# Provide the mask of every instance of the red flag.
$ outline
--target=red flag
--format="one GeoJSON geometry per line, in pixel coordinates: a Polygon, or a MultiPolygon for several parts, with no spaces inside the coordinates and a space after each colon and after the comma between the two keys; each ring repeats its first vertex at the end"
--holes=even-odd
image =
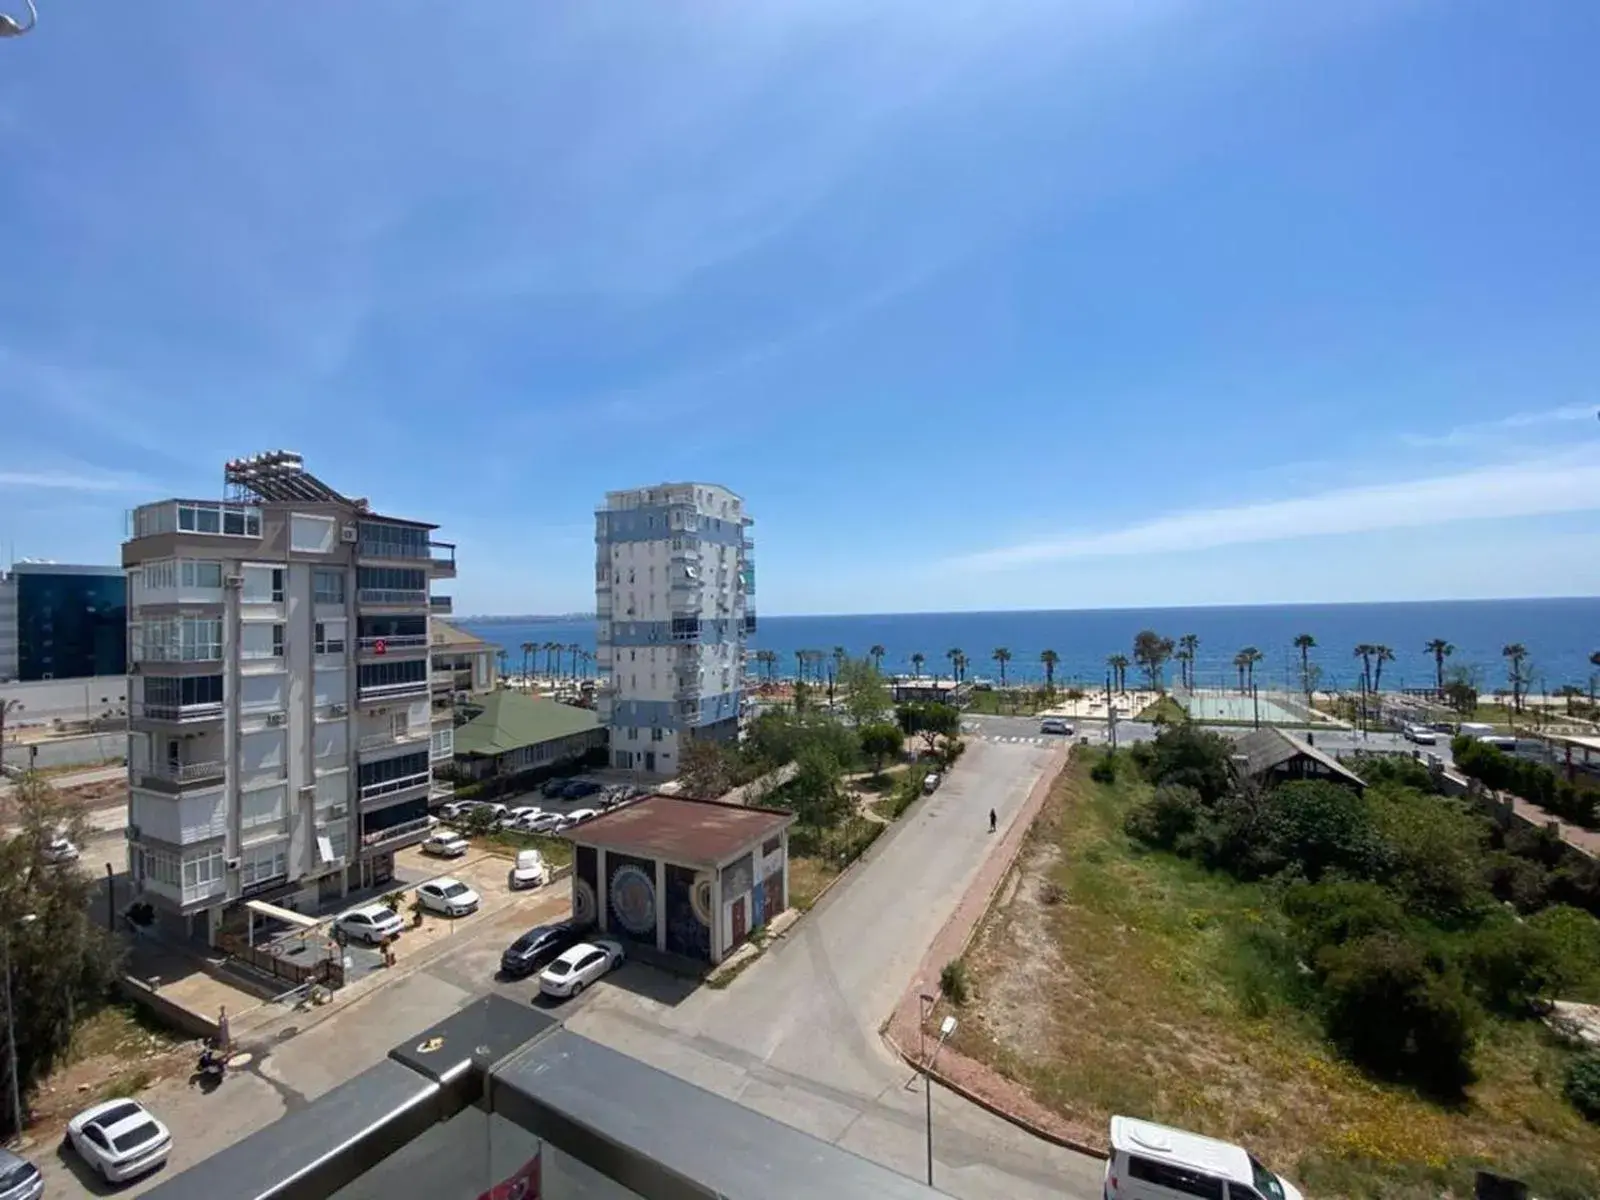
{"type": "Polygon", "coordinates": [[[541,1157],[537,1154],[512,1175],[479,1196],[478,1200],[539,1200],[541,1157]]]}

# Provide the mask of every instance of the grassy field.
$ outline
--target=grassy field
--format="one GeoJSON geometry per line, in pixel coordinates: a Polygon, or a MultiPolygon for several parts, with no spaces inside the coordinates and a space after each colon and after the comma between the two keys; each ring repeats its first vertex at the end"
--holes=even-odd
{"type": "Polygon", "coordinates": [[[569,865],[573,858],[572,844],[563,838],[553,837],[508,830],[497,830],[491,833],[469,839],[475,844],[489,851],[510,855],[521,849],[537,849],[552,869],[569,865]]]}
{"type": "Polygon", "coordinates": [[[1600,1196],[1600,1128],[1583,1122],[1559,1094],[1564,1052],[1535,1023],[1490,1021],[1475,1056],[1479,1078],[1460,1107],[1440,1107],[1405,1089],[1376,1083],[1342,1061],[1324,1039],[1314,1017],[1294,1002],[1298,966],[1284,961],[1267,935],[1279,912],[1266,885],[1243,885],[1168,855],[1137,850],[1122,832],[1122,814],[1145,784],[1120,779],[1115,785],[1094,784],[1081,759],[1063,776],[1029,835],[1016,874],[991,912],[967,958],[982,992],[965,1006],[957,1047],[1027,1085],[1039,1101],[1088,1129],[1103,1131],[1112,1113],[1130,1113],[1243,1142],[1314,1196],[1407,1200],[1471,1196],[1471,1168],[1488,1164],[1528,1180],[1544,1200],[1600,1196]]]}
{"type": "Polygon", "coordinates": [[[966,712],[981,715],[1033,715],[1041,709],[1040,689],[1009,687],[1005,690],[995,689],[972,690],[964,707],[966,712]]]}
{"type": "Polygon", "coordinates": [[[1140,721],[1155,721],[1160,720],[1171,723],[1179,722],[1187,718],[1187,711],[1172,697],[1163,695],[1140,711],[1135,718],[1140,721]]]}

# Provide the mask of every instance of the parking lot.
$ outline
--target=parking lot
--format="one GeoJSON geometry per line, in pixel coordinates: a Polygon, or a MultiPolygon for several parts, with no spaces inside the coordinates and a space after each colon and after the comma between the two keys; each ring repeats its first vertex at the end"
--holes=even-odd
{"type": "Polygon", "coordinates": [[[557,779],[529,791],[488,799],[473,799],[453,801],[441,806],[437,814],[443,822],[460,827],[467,822],[473,809],[490,806],[508,813],[523,809],[525,819],[506,823],[525,832],[557,833],[572,824],[574,815],[589,811],[607,811],[631,799],[648,794],[648,789],[591,774],[568,779],[557,779]],[[554,792],[559,785],[563,794],[546,794],[547,790],[554,792]]]}

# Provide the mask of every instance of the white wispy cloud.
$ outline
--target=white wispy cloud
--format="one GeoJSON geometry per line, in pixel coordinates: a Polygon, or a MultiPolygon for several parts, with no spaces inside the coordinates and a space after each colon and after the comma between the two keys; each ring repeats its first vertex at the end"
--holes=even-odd
{"type": "Polygon", "coordinates": [[[147,490],[149,485],[139,480],[102,474],[91,474],[74,471],[35,471],[29,472],[0,470],[0,488],[35,489],[92,492],[136,492],[147,490]]]}
{"type": "Polygon", "coordinates": [[[1308,496],[1174,513],[1114,529],[998,548],[957,557],[949,565],[972,570],[1000,570],[1053,561],[1194,551],[1235,545],[1431,526],[1467,520],[1542,516],[1600,510],[1600,460],[1592,447],[1581,451],[1384,484],[1335,489],[1308,496]]]}
{"type": "Polygon", "coordinates": [[[1517,413],[1501,418],[1461,425],[1440,433],[1419,433],[1402,435],[1402,440],[1411,445],[1421,447],[1449,447],[1473,445],[1516,434],[1583,422],[1596,422],[1600,404],[1573,404],[1547,410],[1517,413]]]}

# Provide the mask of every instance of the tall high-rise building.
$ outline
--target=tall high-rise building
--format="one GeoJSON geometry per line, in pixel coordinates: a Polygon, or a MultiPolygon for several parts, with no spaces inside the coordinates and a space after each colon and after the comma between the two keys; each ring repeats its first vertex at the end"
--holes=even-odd
{"type": "Polygon", "coordinates": [[[126,671],[126,581],[122,570],[114,566],[71,565],[23,560],[0,574],[0,680],[38,681],[124,675],[126,671]]]}
{"type": "Polygon", "coordinates": [[[755,628],[752,523],[739,496],[718,484],[679,483],[610,493],[596,515],[597,664],[601,679],[598,710],[609,729],[612,766],[660,775],[674,775],[688,737],[735,740],[739,727],[746,640],[755,628]]]}
{"type": "Polygon", "coordinates": [[[159,912],[185,918],[189,934],[209,940],[243,916],[238,902],[254,897],[307,910],[352,888],[380,885],[392,877],[394,851],[426,837],[433,764],[452,756],[451,674],[431,672],[430,583],[455,576],[454,546],[433,540],[433,524],[380,515],[306,472],[298,455],[280,451],[227,463],[225,500],[167,500],[138,508],[123,553],[130,595],[129,842],[133,882],[159,912]]]}

